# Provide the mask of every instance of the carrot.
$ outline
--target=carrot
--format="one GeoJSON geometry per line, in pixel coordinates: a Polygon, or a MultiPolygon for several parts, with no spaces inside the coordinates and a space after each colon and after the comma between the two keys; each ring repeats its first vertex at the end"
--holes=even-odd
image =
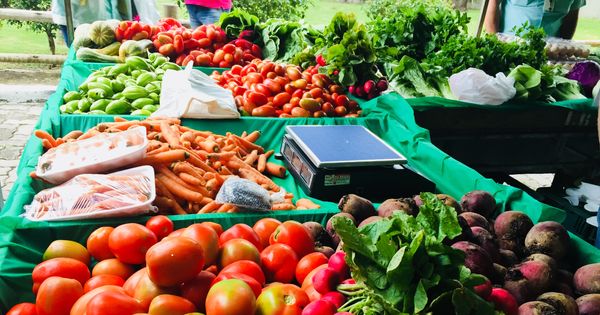
{"type": "Polygon", "coordinates": [[[222,166],[220,170],[220,173],[223,175],[230,175],[234,174],[226,167],[228,166],[222,166]]]}
{"type": "Polygon", "coordinates": [[[271,175],[274,176],[281,178],[284,178],[286,174],[286,170],[285,167],[282,166],[274,163],[268,162],[266,164],[266,172],[271,175]]]}
{"type": "Polygon", "coordinates": [[[244,138],[247,136],[247,132],[245,131],[244,130],[240,136],[244,138]]]}
{"type": "MultiPolygon", "coordinates": [[[[163,165],[157,165],[159,166],[154,166],[158,168],[158,172],[163,175],[175,182],[179,185],[188,190],[199,193],[205,196],[209,196],[210,194],[206,188],[199,186],[192,186],[188,184],[166,167],[163,165]]],[[[170,188],[172,187],[167,187],[170,188]]]]}
{"type": "Polygon", "coordinates": [[[217,161],[213,162],[210,166],[214,169],[216,170],[220,169],[221,165],[222,167],[222,163],[220,161],[217,161]]]}
{"type": "Polygon", "coordinates": [[[169,150],[171,151],[162,152],[154,154],[149,155],[144,158],[141,163],[145,164],[152,165],[160,163],[171,163],[177,161],[183,161],[187,159],[190,155],[186,151],[182,150],[169,150]]]}
{"type": "Polygon", "coordinates": [[[212,201],[201,208],[198,212],[199,213],[209,213],[214,211],[218,209],[221,206],[216,201],[212,201]]]}
{"type": "Polygon", "coordinates": [[[232,209],[235,205],[227,203],[226,203],[222,205],[215,211],[218,213],[225,213],[232,209]]]}
{"type": "Polygon", "coordinates": [[[272,150],[270,150],[265,153],[260,155],[258,159],[257,166],[257,170],[262,173],[265,171],[266,165],[268,158],[275,152],[272,150]]]}
{"type": "Polygon", "coordinates": [[[214,178],[210,179],[206,182],[206,188],[210,191],[216,191],[220,188],[218,188],[218,183],[216,179],[214,178]]]}
{"type": "Polygon", "coordinates": [[[236,206],[233,207],[226,212],[228,213],[235,213],[239,211],[239,208],[236,206]]]}
{"type": "Polygon", "coordinates": [[[164,120],[161,120],[160,125],[162,135],[166,141],[170,146],[174,148],[180,145],[179,137],[170,127],[168,121],[164,120]]]}
{"type": "Polygon", "coordinates": [[[163,146],[164,144],[165,143],[155,140],[149,140],[148,143],[147,148],[147,152],[149,152],[159,148],[163,146]]]}
{"type": "Polygon", "coordinates": [[[247,141],[252,142],[254,142],[253,143],[257,141],[261,134],[261,132],[257,130],[254,131],[246,136],[242,135],[241,137],[247,141]]]}
{"type": "Polygon", "coordinates": [[[164,144],[154,150],[150,151],[147,152],[147,155],[154,155],[162,152],[166,152],[170,150],[168,145],[166,144],[164,144]]]}
{"type": "Polygon", "coordinates": [[[148,121],[165,121],[170,124],[179,125],[181,124],[181,120],[177,118],[166,117],[162,116],[152,116],[154,117],[149,117],[145,119],[148,121]]]}
{"type": "MultiPolygon", "coordinates": [[[[193,165],[207,172],[216,172],[213,168],[208,165],[194,154],[190,154],[190,156],[188,159],[189,162],[193,165]]],[[[188,153],[193,151],[189,150],[191,151],[187,151],[188,153]]]]}
{"type": "Polygon", "coordinates": [[[184,172],[189,174],[197,178],[202,178],[202,174],[207,173],[205,171],[195,167],[190,164],[191,163],[185,162],[177,162],[173,164],[172,165],[172,170],[176,173],[184,172]]]}
{"type": "Polygon", "coordinates": [[[296,205],[298,208],[303,207],[307,209],[319,209],[320,207],[321,206],[317,204],[308,199],[304,198],[297,200],[296,205]]]}
{"type": "Polygon", "coordinates": [[[240,177],[251,180],[255,182],[260,185],[266,185],[267,188],[268,186],[268,190],[279,191],[280,189],[279,187],[268,178],[258,172],[253,172],[254,168],[241,168],[240,170],[239,168],[239,173],[240,177]]]}
{"type": "Polygon", "coordinates": [[[49,140],[47,139],[42,139],[42,146],[45,150],[49,150],[49,149],[53,148],[53,147],[49,140]]]}
{"type": "Polygon", "coordinates": [[[260,153],[264,153],[264,149],[260,146],[254,143],[247,140],[236,135],[233,134],[231,135],[238,144],[238,145],[242,147],[246,150],[256,150],[260,153]]]}
{"type": "Polygon", "coordinates": [[[39,129],[34,131],[35,136],[43,140],[46,139],[52,147],[58,146],[57,145],[55,138],[47,132],[43,130],[39,129]]]}
{"type": "Polygon", "coordinates": [[[208,160],[212,161],[216,161],[226,159],[228,159],[236,155],[236,152],[224,152],[220,153],[208,153],[206,156],[208,160]]]}
{"type": "Polygon", "coordinates": [[[244,162],[247,164],[252,166],[257,159],[258,159],[258,151],[256,150],[252,150],[250,154],[245,157],[244,162]]]}
{"type": "Polygon", "coordinates": [[[180,137],[181,141],[187,141],[191,143],[194,142],[195,139],[194,134],[192,131],[185,131],[180,137]]]}
{"type": "Polygon", "coordinates": [[[198,178],[194,177],[194,176],[184,172],[182,172],[177,175],[183,180],[183,181],[191,185],[201,186],[202,184],[202,180],[198,178]]]}
{"type": "Polygon", "coordinates": [[[83,132],[79,130],[75,130],[70,132],[63,137],[64,140],[75,139],[79,138],[82,134],[83,136],[83,132]]]}
{"type": "Polygon", "coordinates": [[[220,150],[226,152],[228,151],[232,151],[235,150],[236,146],[234,143],[230,143],[232,144],[227,144],[220,150]]]}
{"type": "Polygon", "coordinates": [[[153,131],[147,133],[147,138],[150,140],[156,140],[158,135],[159,135],[159,132],[153,131]]]}
{"type": "MultiPolygon", "coordinates": [[[[157,196],[154,201],[154,205],[156,205],[159,209],[160,210],[167,212],[175,212],[176,214],[176,205],[175,207],[176,202],[174,200],[167,197],[161,196],[157,196]]],[[[177,214],[181,214],[183,213],[179,213],[177,214]]]]}
{"type": "Polygon", "coordinates": [[[127,120],[123,118],[118,116],[114,116],[114,121],[117,122],[127,122],[127,120]]]}
{"type": "Polygon", "coordinates": [[[272,210],[278,211],[281,210],[294,210],[295,208],[295,206],[291,203],[277,203],[272,205],[272,210]]]}
{"type": "Polygon", "coordinates": [[[189,201],[199,202],[203,200],[204,196],[200,193],[189,189],[179,183],[171,178],[163,174],[157,174],[157,178],[165,184],[167,190],[168,190],[174,195],[189,201]]]}
{"type": "Polygon", "coordinates": [[[216,142],[209,140],[205,140],[205,141],[198,143],[199,147],[206,151],[207,152],[211,153],[215,152],[215,153],[220,151],[220,147],[218,146],[216,142]]]}

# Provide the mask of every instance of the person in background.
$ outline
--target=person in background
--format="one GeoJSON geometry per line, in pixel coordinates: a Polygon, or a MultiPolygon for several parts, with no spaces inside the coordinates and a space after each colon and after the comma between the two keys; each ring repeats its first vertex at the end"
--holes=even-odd
{"type": "Polygon", "coordinates": [[[548,36],[553,37],[558,37],[566,39],[571,39],[575,32],[578,20],[579,9],[586,4],[586,0],[490,0],[486,14],[484,23],[486,31],[491,34],[500,33],[514,33],[513,28],[522,26],[526,22],[535,27],[542,27],[548,36]]]}
{"type": "Polygon", "coordinates": [[[195,28],[201,25],[206,24],[212,24],[216,23],[219,19],[221,14],[225,12],[229,12],[232,6],[232,0],[184,0],[190,17],[190,23],[192,28],[195,28]]]}

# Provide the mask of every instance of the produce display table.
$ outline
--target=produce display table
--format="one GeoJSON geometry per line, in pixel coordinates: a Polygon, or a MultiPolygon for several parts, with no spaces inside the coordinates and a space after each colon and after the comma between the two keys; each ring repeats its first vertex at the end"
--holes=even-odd
{"type": "Polygon", "coordinates": [[[593,106],[591,99],[564,101],[551,104],[541,103],[522,104],[512,103],[496,106],[485,106],[438,98],[416,98],[407,100],[414,110],[416,122],[431,132],[431,142],[447,153],[477,170],[492,177],[501,177],[507,174],[526,173],[556,173],[554,186],[570,185],[574,179],[584,176],[595,177],[599,174],[600,156],[596,123],[597,107],[593,106]]]}

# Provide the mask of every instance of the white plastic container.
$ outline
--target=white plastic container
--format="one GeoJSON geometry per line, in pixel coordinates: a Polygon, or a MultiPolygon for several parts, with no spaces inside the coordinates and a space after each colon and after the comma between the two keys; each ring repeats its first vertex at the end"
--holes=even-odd
{"type": "Polygon", "coordinates": [[[61,184],[80,174],[97,174],[123,167],[138,162],[145,157],[148,142],[145,128],[141,126],[116,133],[102,133],[84,140],[66,143],[50,150],[40,157],[36,169],[36,176],[52,184],[61,184]]]}
{"type": "MultiPolygon", "coordinates": [[[[92,212],[67,215],[54,214],[50,211],[46,212],[46,215],[42,216],[35,216],[35,212],[30,210],[35,204],[25,206],[26,212],[22,215],[26,218],[32,221],[63,221],[89,219],[115,217],[135,216],[158,211],[152,204],[152,203],[156,197],[156,189],[154,184],[155,180],[155,176],[154,169],[150,166],[141,166],[139,167],[133,168],[109,174],[110,175],[141,175],[147,177],[149,185],[148,199],[138,204],[122,207],[92,212]]],[[[73,196],[70,190],[68,194],[64,194],[66,198],[76,198],[79,196],[73,196]]]]}

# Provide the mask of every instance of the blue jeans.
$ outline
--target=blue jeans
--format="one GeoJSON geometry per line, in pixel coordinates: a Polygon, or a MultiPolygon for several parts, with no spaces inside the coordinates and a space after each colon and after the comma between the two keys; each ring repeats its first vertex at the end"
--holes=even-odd
{"type": "Polygon", "coordinates": [[[230,11],[228,10],[217,8],[218,9],[213,8],[209,8],[201,6],[195,5],[186,4],[187,9],[189,13],[191,27],[194,28],[204,24],[213,24],[219,21],[220,15],[225,12],[230,11]]]}
{"type": "Polygon", "coordinates": [[[69,43],[67,32],[67,27],[64,25],[59,25],[60,30],[63,38],[67,47],[70,47],[71,43],[70,41],[69,43]]]}
{"type": "Polygon", "coordinates": [[[600,248],[600,210],[597,215],[598,228],[597,233],[595,245],[598,248],[600,248]]]}

